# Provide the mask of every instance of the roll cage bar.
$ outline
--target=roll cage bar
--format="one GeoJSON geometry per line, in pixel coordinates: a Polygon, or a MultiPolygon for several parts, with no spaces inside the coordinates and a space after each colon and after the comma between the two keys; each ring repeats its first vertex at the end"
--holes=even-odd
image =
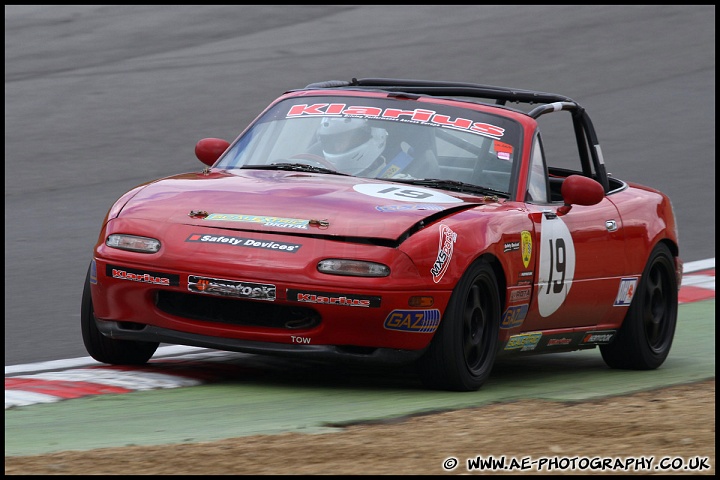
{"type": "Polygon", "coordinates": [[[353,78],[349,81],[337,80],[323,81],[309,84],[303,90],[316,89],[365,90],[389,92],[393,96],[417,98],[421,95],[450,98],[463,101],[484,99],[494,101],[496,105],[505,107],[508,102],[531,106],[538,105],[527,112],[520,112],[534,119],[548,113],[560,111],[569,111],[571,115],[583,174],[600,182],[607,194],[610,189],[602,153],[593,124],[585,109],[569,97],[551,93],[471,83],[431,81],[407,79],[379,78],[353,78]]]}

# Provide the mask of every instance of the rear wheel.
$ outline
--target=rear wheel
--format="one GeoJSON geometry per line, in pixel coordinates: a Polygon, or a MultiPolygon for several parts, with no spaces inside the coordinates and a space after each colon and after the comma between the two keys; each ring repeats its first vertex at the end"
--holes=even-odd
{"type": "Polygon", "coordinates": [[[611,368],[645,370],[658,368],[668,356],[673,340],[676,326],[678,307],[678,288],[673,257],[667,246],[660,244],[653,250],[640,280],[639,285],[623,323],[612,343],[599,346],[604,362],[611,368]]]}
{"type": "Polygon", "coordinates": [[[418,373],[423,383],[429,388],[458,391],[470,391],[479,389],[489,377],[494,364],[498,346],[498,337],[501,312],[501,305],[496,276],[488,263],[484,261],[477,261],[467,270],[454,290],[440,326],[434,337],[428,350],[417,362],[418,373]]]}
{"type": "Polygon", "coordinates": [[[97,361],[109,364],[132,365],[143,365],[153,356],[160,342],[146,342],[112,339],[104,336],[97,327],[90,289],[90,269],[88,269],[81,302],[81,328],[83,341],[87,351],[97,361]]]}

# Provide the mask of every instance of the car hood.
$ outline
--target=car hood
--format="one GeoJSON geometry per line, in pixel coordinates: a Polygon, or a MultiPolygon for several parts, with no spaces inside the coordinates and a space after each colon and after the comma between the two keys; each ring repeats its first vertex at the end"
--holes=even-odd
{"type": "Polygon", "coordinates": [[[446,191],[377,180],[335,175],[298,172],[255,170],[237,170],[177,175],[150,183],[140,190],[123,206],[119,217],[243,231],[280,232],[302,235],[317,234],[357,237],[397,238],[418,222],[432,216],[442,216],[483,203],[484,197],[456,195],[446,191]]]}

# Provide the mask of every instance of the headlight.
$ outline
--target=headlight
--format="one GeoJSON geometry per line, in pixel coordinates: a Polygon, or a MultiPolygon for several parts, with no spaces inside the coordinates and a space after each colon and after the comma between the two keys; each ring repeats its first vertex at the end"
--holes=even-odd
{"type": "Polygon", "coordinates": [[[151,238],[132,235],[120,234],[110,234],[105,241],[106,245],[113,248],[142,253],[155,253],[159,251],[161,245],[159,240],[151,238]]]}
{"type": "Polygon", "coordinates": [[[335,259],[327,259],[319,262],[317,266],[318,270],[323,273],[337,275],[367,277],[387,277],[390,273],[390,268],[385,265],[377,263],[357,260],[335,259]]]}

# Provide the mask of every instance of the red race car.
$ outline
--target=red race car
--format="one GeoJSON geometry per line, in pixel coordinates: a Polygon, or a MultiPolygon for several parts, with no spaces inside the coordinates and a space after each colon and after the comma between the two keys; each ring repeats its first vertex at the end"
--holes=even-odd
{"type": "Polygon", "coordinates": [[[670,199],[659,191],[612,177],[606,168],[594,127],[584,107],[562,95],[469,83],[373,78],[322,82],[285,93],[267,107],[233,142],[210,137],[199,141],[194,150],[204,169],[147,182],[124,194],[108,211],[90,262],[82,299],[81,322],[84,344],[92,358],[108,364],[146,364],[161,342],[232,351],[325,359],[344,358],[387,363],[413,363],[425,387],[461,391],[476,390],[487,380],[497,357],[571,351],[598,347],[608,367],[641,370],[658,368],[669,354],[675,331],[682,271],[676,222],[670,199]]]}

